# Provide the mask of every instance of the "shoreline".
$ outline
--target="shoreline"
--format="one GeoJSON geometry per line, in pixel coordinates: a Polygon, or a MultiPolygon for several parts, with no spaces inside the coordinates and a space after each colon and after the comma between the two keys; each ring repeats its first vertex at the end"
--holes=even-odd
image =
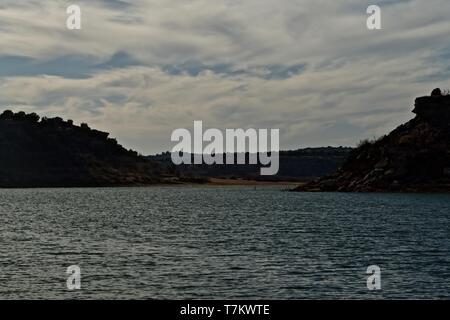
{"type": "Polygon", "coordinates": [[[189,186],[193,187],[202,186],[280,186],[293,187],[303,185],[307,182],[303,181],[264,181],[256,180],[234,179],[208,178],[208,182],[201,183],[190,181],[176,181],[159,182],[147,184],[112,185],[84,186],[83,185],[77,186],[76,185],[70,186],[6,186],[0,187],[0,190],[38,189],[83,189],[96,188],[100,189],[105,188],[145,188],[158,187],[189,186]]]}
{"type": "Polygon", "coordinates": [[[205,185],[211,185],[226,186],[230,185],[231,186],[235,185],[238,186],[259,186],[264,185],[269,186],[274,185],[284,185],[288,186],[287,185],[291,186],[292,185],[297,186],[302,184],[305,182],[295,181],[264,181],[256,180],[234,179],[225,179],[215,178],[211,178],[210,177],[209,182],[205,183],[205,185]]]}

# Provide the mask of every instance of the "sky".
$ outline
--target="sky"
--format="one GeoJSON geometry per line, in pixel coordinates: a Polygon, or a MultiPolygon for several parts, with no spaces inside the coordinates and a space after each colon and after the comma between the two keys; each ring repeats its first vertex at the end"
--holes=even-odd
{"type": "Polygon", "coordinates": [[[280,149],[316,146],[353,146],[363,139],[381,136],[414,116],[411,112],[415,97],[429,94],[433,88],[450,89],[450,0],[336,0],[80,0],[76,1],[0,0],[0,110],[35,112],[42,116],[59,116],[77,123],[86,122],[93,128],[109,132],[123,145],[147,155],[169,150],[175,145],[170,140],[171,132],[178,128],[192,129],[194,120],[202,120],[205,128],[255,128],[280,129],[280,149]],[[74,3],[81,7],[82,30],[69,30],[66,26],[66,8],[74,3]],[[382,30],[368,30],[366,23],[368,5],[380,5],[382,30]]]}

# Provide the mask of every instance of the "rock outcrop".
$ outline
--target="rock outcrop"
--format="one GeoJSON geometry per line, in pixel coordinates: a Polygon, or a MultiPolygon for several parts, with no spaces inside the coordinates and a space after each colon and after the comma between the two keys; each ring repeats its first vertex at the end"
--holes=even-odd
{"type": "Polygon", "coordinates": [[[372,142],[364,142],[350,154],[347,160],[340,169],[329,175],[296,188],[295,191],[329,191],[352,192],[450,192],[450,96],[442,94],[439,89],[435,89],[431,96],[420,97],[416,99],[414,108],[415,118],[393,130],[390,134],[372,142]]]}
{"type": "Polygon", "coordinates": [[[71,120],[65,121],[61,118],[41,119],[37,114],[14,113],[9,110],[0,115],[0,187],[59,187],[114,186],[143,185],[158,182],[155,166],[149,161],[134,151],[124,149],[116,140],[108,137],[108,133],[90,129],[86,123],[76,127],[71,120]]]}

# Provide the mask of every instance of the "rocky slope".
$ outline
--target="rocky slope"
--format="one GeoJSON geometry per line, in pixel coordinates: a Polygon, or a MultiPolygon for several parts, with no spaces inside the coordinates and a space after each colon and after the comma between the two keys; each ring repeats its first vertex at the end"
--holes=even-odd
{"type": "Polygon", "coordinates": [[[450,96],[441,94],[440,89],[435,89],[431,96],[421,97],[416,99],[414,108],[415,118],[393,130],[390,134],[372,142],[365,142],[352,152],[347,160],[340,169],[329,175],[296,188],[295,191],[331,191],[354,192],[450,192],[450,96]]]}
{"type": "Polygon", "coordinates": [[[140,185],[158,182],[158,176],[153,164],[133,151],[124,149],[115,139],[108,138],[108,133],[90,129],[86,123],[79,126],[73,125],[72,121],[64,121],[60,118],[49,119],[45,118],[41,119],[36,114],[14,113],[10,111],[4,111],[0,116],[0,187],[59,187],[90,186],[113,186],[140,185]]]}

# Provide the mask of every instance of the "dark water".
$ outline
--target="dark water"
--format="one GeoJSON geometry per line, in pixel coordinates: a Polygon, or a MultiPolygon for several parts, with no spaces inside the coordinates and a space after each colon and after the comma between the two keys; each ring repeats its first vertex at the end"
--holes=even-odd
{"type": "Polygon", "coordinates": [[[75,299],[110,298],[114,299],[185,298],[313,299],[324,298],[450,298],[450,195],[364,194],[307,194],[282,192],[275,187],[165,187],[148,188],[100,189],[56,189],[0,190],[0,299],[26,298],[75,299]],[[369,291],[366,286],[366,270],[369,265],[381,266],[382,291],[369,291]],[[66,267],[79,264],[82,275],[80,291],[68,291],[66,285],[66,267]]]}

